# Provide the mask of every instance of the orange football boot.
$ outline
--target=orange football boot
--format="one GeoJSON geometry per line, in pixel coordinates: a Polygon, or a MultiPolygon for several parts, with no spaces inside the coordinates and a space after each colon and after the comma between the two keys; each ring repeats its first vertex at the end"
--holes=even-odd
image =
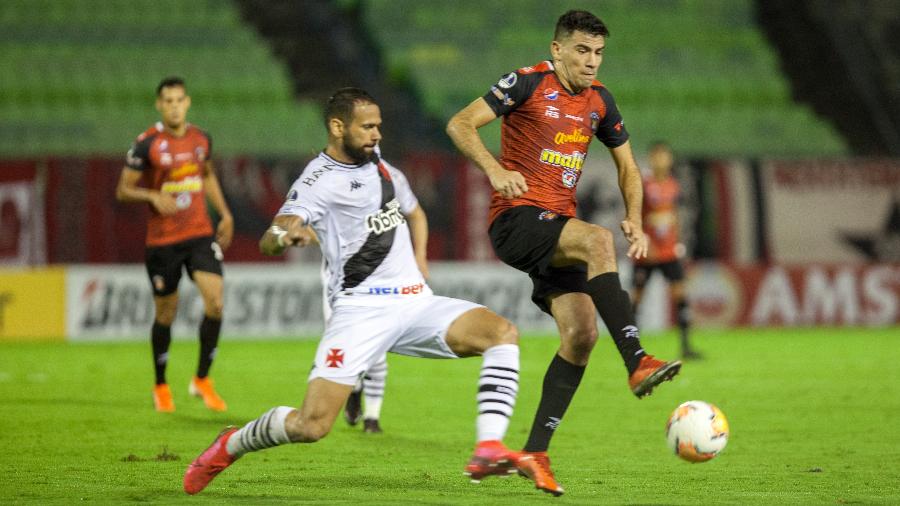
{"type": "Polygon", "coordinates": [[[515,464],[518,454],[510,450],[500,440],[489,440],[478,443],[473,454],[465,468],[464,474],[470,477],[472,483],[478,483],[485,477],[493,475],[506,476],[516,472],[515,464]]]}
{"type": "Polygon", "coordinates": [[[659,361],[649,354],[643,356],[640,361],[638,367],[629,377],[629,385],[633,393],[639,398],[643,397],[650,394],[654,388],[662,382],[670,380],[679,373],[682,363],[678,360],[667,362],[659,361]]]}
{"type": "Polygon", "coordinates": [[[174,403],[170,389],[166,383],[154,385],[153,392],[153,400],[156,411],[161,412],[174,412],[175,408],[174,403]]]}
{"type": "Polygon", "coordinates": [[[214,411],[226,411],[227,407],[226,403],[216,392],[213,385],[213,381],[209,377],[199,378],[195,376],[192,380],[189,386],[189,394],[196,397],[200,397],[208,408],[214,411]]]}
{"type": "Polygon", "coordinates": [[[185,492],[192,495],[200,492],[220,473],[238,459],[228,454],[226,449],[227,441],[238,429],[234,427],[226,427],[216,438],[211,445],[190,464],[185,472],[183,484],[185,492]]]}
{"type": "Polygon", "coordinates": [[[556,496],[560,496],[564,493],[564,489],[556,482],[554,475],[550,467],[550,461],[546,452],[528,452],[522,451],[516,463],[519,474],[530,479],[535,483],[535,487],[538,489],[556,496]]]}

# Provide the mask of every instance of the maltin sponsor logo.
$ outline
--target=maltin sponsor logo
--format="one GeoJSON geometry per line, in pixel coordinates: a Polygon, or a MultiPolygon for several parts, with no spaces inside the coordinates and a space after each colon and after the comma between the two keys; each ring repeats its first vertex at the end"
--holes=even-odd
{"type": "Polygon", "coordinates": [[[582,169],[585,157],[583,153],[576,151],[569,155],[548,149],[544,149],[541,153],[540,160],[543,163],[551,165],[579,171],[582,169]]]}

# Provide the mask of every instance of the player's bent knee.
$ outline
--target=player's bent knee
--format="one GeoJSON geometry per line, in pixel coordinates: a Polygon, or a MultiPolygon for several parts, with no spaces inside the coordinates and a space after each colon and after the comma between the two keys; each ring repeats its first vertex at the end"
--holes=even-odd
{"type": "Polygon", "coordinates": [[[519,341],[519,332],[517,327],[509,321],[505,319],[501,319],[496,328],[492,334],[492,345],[514,344],[517,345],[519,341]]]}
{"type": "Polygon", "coordinates": [[[600,252],[605,255],[613,252],[614,241],[613,234],[608,230],[602,227],[596,226],[592,226],[589,234],[585,235],[585,240],[588,250],[595,253],[600,252]]]}
{"type": "Polygon", "coordinates": [[[560,332],[563,346],[569,349],[571,353],[578,357],[586,358],[590,355],[598,340],[599,334],[596,325],[587,325],[585,326],[570,326],[562,328],[560,332]]]}
{"type": "Polygon", "coordinates": [[[288,416],[285,425],[286,432],[291,442],[298,443],[311,443],[319,441],[328,435],[331,429],[331,425],[322,420],[305,419],[296,411],[288,416]]]}

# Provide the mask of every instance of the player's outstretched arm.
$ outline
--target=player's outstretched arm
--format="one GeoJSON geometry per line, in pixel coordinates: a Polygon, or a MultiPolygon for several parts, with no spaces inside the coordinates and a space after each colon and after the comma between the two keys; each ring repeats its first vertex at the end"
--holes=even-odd
{"type": "Polygon", "coordinates": [[[205,164],[204,177],[204,190],[207,198],[219,215],[220,219],[216,233],[216,241],[224,251],[229,247],[233,237],[233,217],[228,207],[216,175],[214,171],[212,161],[207,160],[205,164]]]}
{"type": "Polygon", "coordinates": [[[627,255],[636,259],[646,257],[648,246],[647,239],[643,232],[641,211],[643,195],[643,190],[641,176],[630,145],[630,141],[609,150],[617,167],[619,184],[626,208],[626,218],[621,224],[621,228],[630,245],[627,255]]]}
{"type": "Polygon", "coordinates": [[[163,215],[171,215],[177,212],[176,200],[169,194],[140,187],[139,188],[138,183],[142,176],[143,172],[128,167],[124,167],[121,173],[116,190],[116,199],[121,202],[146,202],[151,204],[157,212],[163,215]]]}
{"type": "Polygon", "coordinates": [[[427,259],[428,221],[427,216],[421,206],[416,206],[416,208],[406,216],[409,225],[416,263],[423,276],[428,280],[429,274],[427,259]]]}
{"type": "Polygon", "coordinates": [[[268,255],[278,255],[283,253],[287,247],[294,246],[303,247],[314,241],[315,234],[308,228],[300,217],[292,215],[277,215],[272,224],[266,231],[259,243],[261,253],[268,255]]]}
{"type": "Polygon", "coordinates": [[[493,188],[505,198],[517,198],[529,190],[523,176],[518,172],[505,169],[500,164],[487,149],[476,129],[489,123],[498,117],[483,98],[478,98],[453,116],[448,123],[446,131],[459,151],[468,158],[487,175],[493,188]]]}

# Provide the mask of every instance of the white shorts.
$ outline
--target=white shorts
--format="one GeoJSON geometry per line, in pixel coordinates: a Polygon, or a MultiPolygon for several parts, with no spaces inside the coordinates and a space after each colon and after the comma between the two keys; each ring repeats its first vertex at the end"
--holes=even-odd
{"type": "Polygon", "coordinates": [[[321,378],[348,385],[354,385],[360,375],[366,371],[388,351],[409,356],[429,358],[458,358],[445,341],[446,334],[451,324],[464,313],[484,306],[467,301],[433,295],[422,295],[413,297],[387,300],[382,306],[339,304],[334,307],[317,350],[313,368],[308,379],[321,378]]]}

